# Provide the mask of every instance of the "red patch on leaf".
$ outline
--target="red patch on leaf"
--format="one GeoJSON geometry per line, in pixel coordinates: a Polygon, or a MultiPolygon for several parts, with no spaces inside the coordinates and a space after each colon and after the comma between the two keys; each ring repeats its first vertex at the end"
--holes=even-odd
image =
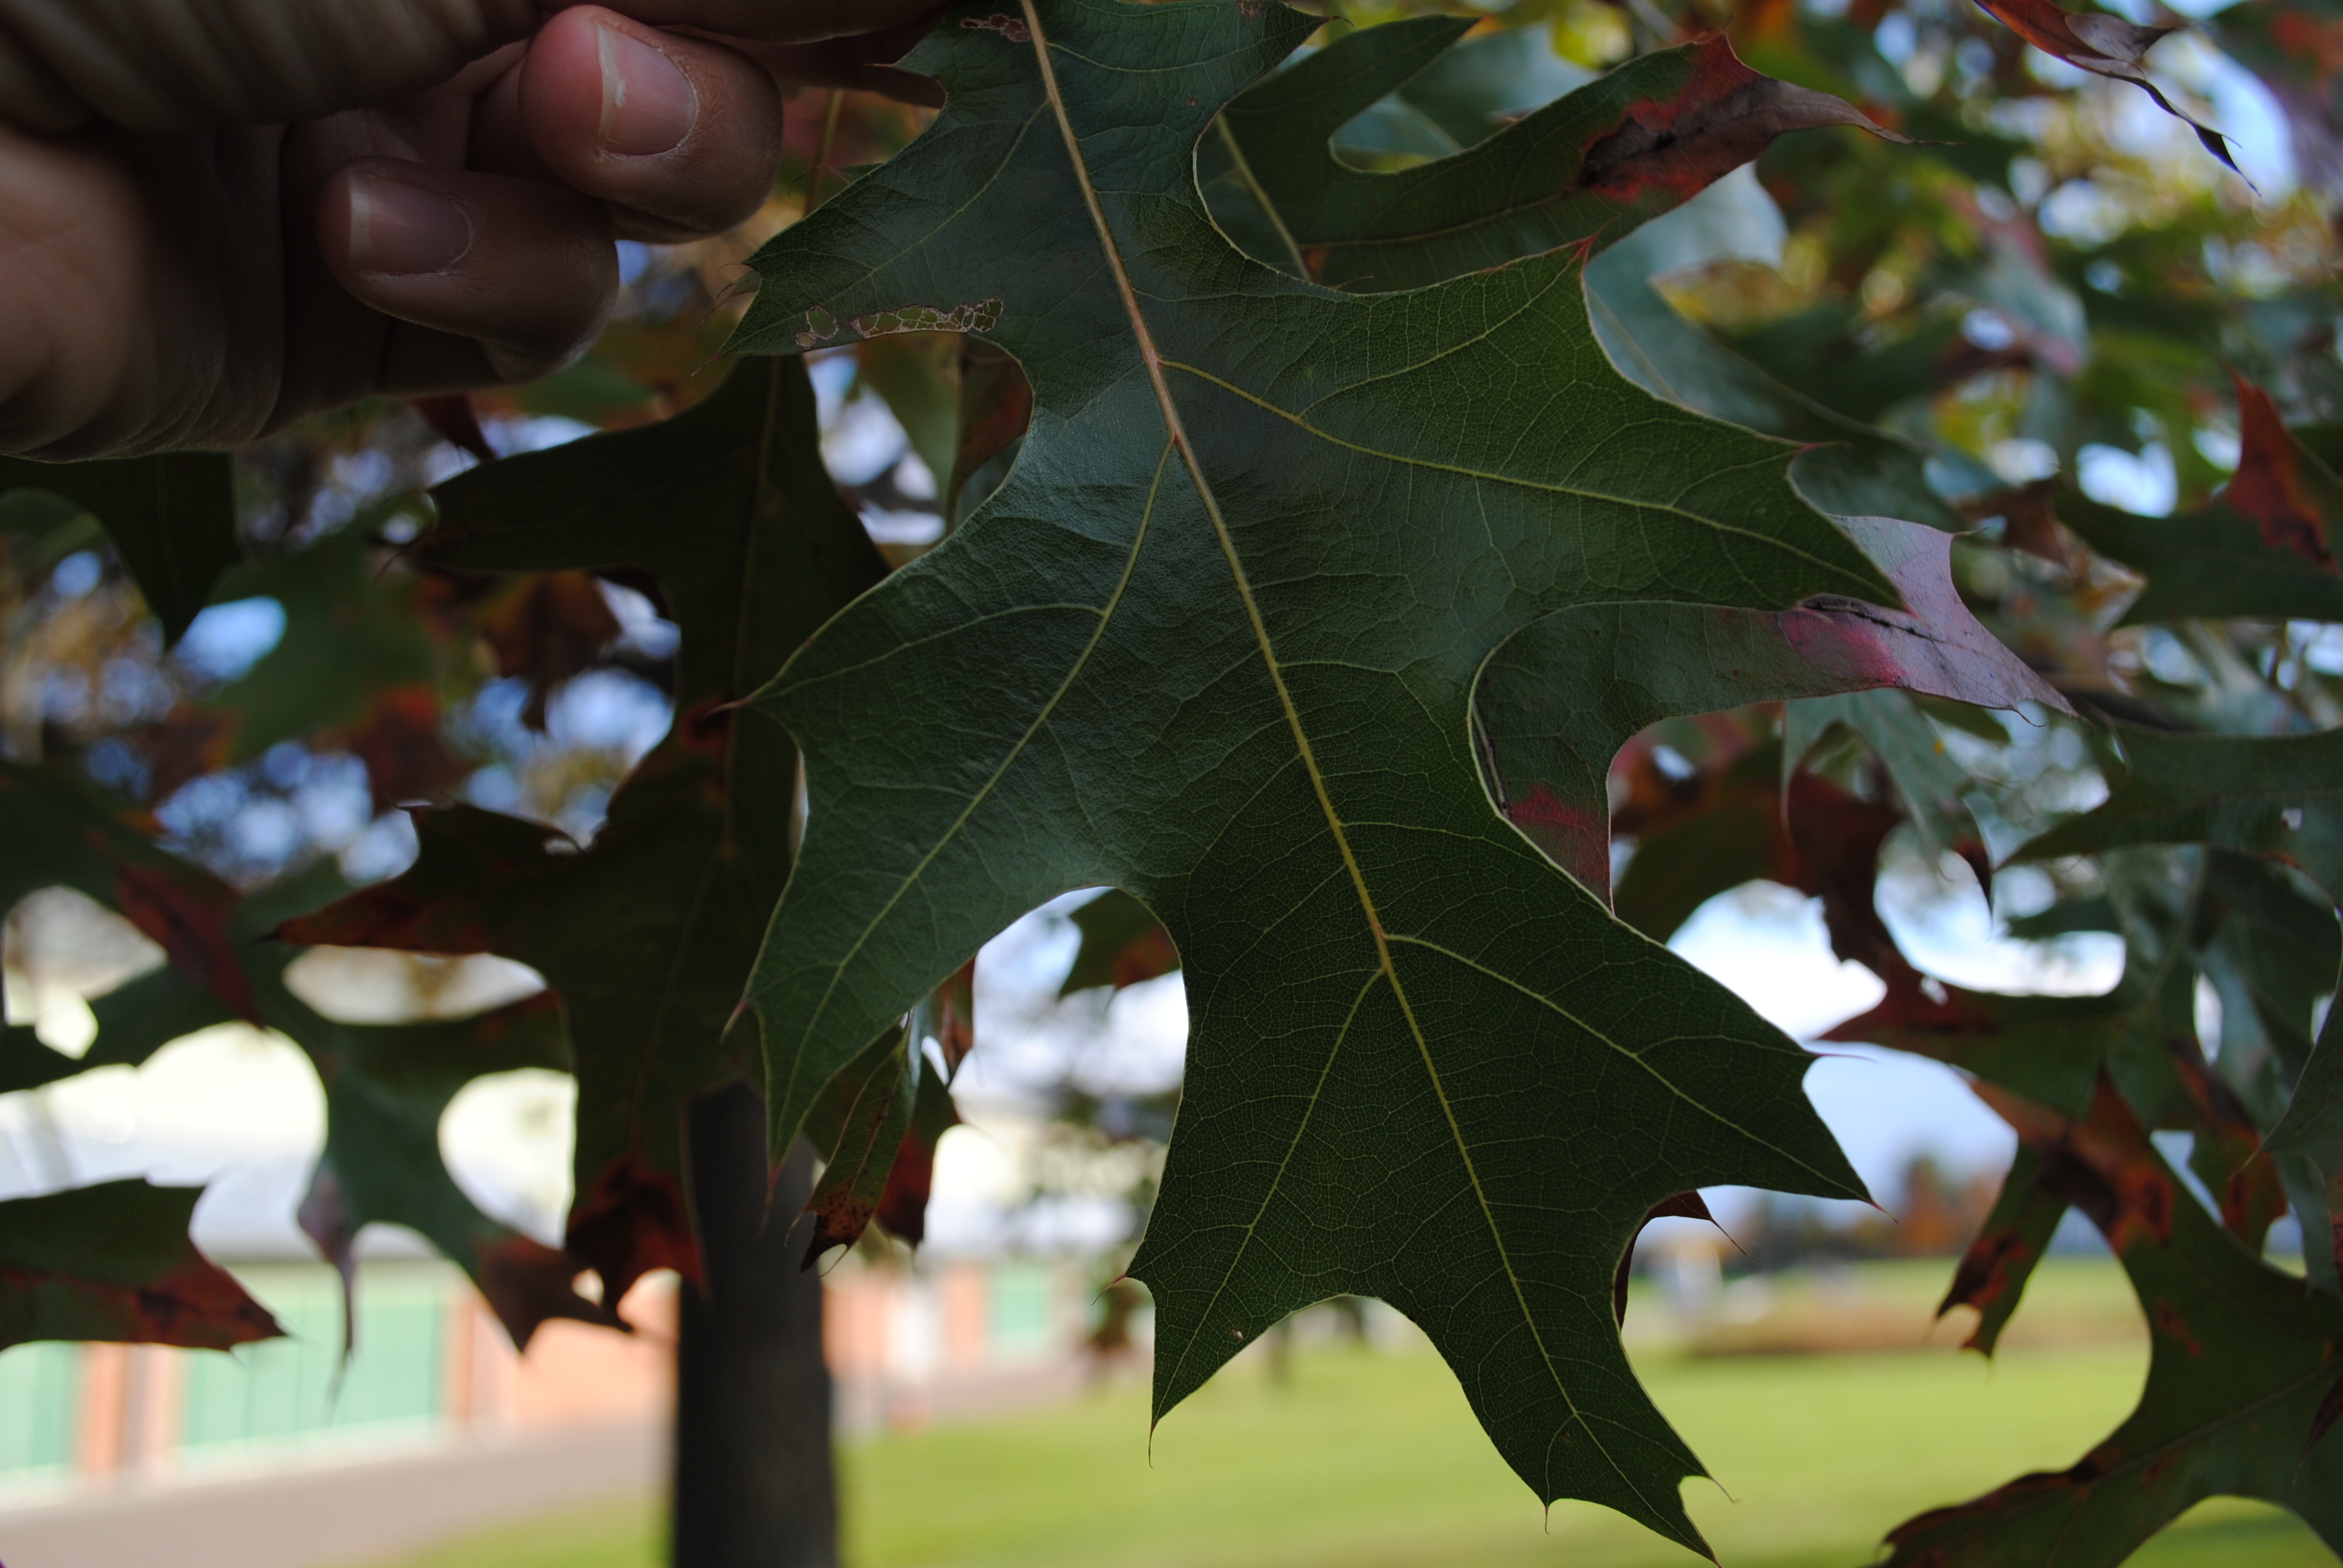
{"type": "Polygon", "coordinates": [[[219,1350],[282,1335],[283,1331],[266,1309],[247,1295],[230,1275],[208,1261],[200,1260],[130,1292],[131,1330],[119,1337],[134,1342],[219,1350]]]}
{"type": "Polygon", "coordinates": [[[674,730],[685,747],[697,751],[719,753],[729,744],[735,710],[729,702],[712,699],[693,705],[678,718],[674,730]]]}
{"type": "Polygon", "coordinates": [[[1504,814],[1530,840],[1589,889],[1602,890],[1609,887],[1611,822],[1604,814],[1578,808],[1563,799],[1550,786],[1539,781],[1525,793],[1505,801],[1504,814]]]}
{"type": "Polygon", "coordinates": [[[1620,202],[1634,202],[1655,188],[1688,198],[1765,150],[1775,138],[1790,131],[1835,125],[1857,126],[1896,142],[1908,139],[1885,129],[1837,97],[1765,76],[1741,62],[1724,34],[1711,34],[1694,43],[1690,74],[1674,98],[1636,104],[1628,109],[1619,127],[1588,146],[1577,179],[1582,186],[1620,202]]]}
{"type": "MultiPolygon", "coordinates": [[[[962,350],[960,425],[952,480],[961,486],[1028,430],[1033,407],[1032,388],[1021,367],[1006,351],[970,337],[962,350]]],[[[947,499],[955,505],[959,498],[956,494],[947,499]]]]}
{"type": "Polygon", "coordinates": [[[2193,1357],[2201,1359],[2205,1352],[2202,1343],[2190,1330],[2183,1314],[2169,1301],[2158,1300],[2149,1318],[2156,1332],[2171,1340],[2193,1357]]]}
{"type": "Polygon", "coordinates": [[[1114,957],[1112,985],[1116,990],[1159,978],[1181,968],[1181,958],[1168,931],[1159,926],[1145,931],[1114,957]]]}
{"type": "Polygon", "coordinates": [[[164,950],[176,968],[207,988],[242,1019],[257,1022],[256,1002],[226,924],[238,899],[231,887],[193,869],[168,870],[136,861],[117,866],[115,875],[115,902],[124,916],[164,950]]]}
{"type": "Polygon", "coordinates": [[[2304,467],[2305,460],[2267,393],[2238,377],[2236,382],[2240,417],[2240,457],[2226,498],[2230,508],[2256,524],[2268,548],[2289,550],[2331,573],[2337,567],[2327,536],[2325,508],[2304,467]]]}
{"type": "Polygon", "coordinates": [[[2271,40],[2290,61],[2308,65],[2323,94],[2343,72],[2343,21],[2320,21],[2294,10],[2279,10],[2267,18],[2271,40]]]}
{"type": "MultiPolygon", "coordinates": [[[[2035,1251],[2020,1237],[2010,1233],[1982,1233],[1962,1256],[1944,1302],[1939,1306],[1939,1316],[1954,1306],[1969,1306],[1981,1312],[2003,1300],[2036,1259],[2035,1251]]],[[[1976,1344],[1974,1334],[1969,1343],[1976,1344]]]]}

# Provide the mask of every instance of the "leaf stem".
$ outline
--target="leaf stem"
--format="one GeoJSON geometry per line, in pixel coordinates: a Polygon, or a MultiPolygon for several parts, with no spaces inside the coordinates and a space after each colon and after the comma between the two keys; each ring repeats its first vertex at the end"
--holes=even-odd
{"type": "Polygon", "coordinates": [[[833,88],[829,93],[823,127],[813,164],[809,173],[806,210],[809,215],[820,205],[822,178],[830,166],[841,110],[842,89],[833,88]]]}

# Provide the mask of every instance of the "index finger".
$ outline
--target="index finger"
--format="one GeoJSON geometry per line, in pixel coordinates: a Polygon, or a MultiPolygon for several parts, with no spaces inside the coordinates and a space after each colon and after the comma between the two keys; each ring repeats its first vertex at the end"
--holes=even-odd
{"type": "MultiPolygon", "coordinates": [[[[935,0],[592,0],[635,20],[655,26],[688,28],[765,43],[797,44],[881,33],[927,15],[939,7],[935,0]]],[[[548,9],[562,8],[588,0],[553,0],[548,9]]]]}

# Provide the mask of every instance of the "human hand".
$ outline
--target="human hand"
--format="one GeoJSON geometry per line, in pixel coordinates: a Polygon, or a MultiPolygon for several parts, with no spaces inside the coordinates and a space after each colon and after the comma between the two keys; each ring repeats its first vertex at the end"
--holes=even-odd
{"type": "Polygon", "coordinates": [[[410,396],[528,379],[557,368],[592,341],[617,293],[616,238],[673,242],[720,231],[752,213],[771,189],[780,149],[780,78],[913,87],[920,79],[872,69],[916,39],[933,0],[612,0],[609,6],[531,0],[0,0],[0,451],[62,459],[246,443],[307,413],[375,394],[410,396]]]}

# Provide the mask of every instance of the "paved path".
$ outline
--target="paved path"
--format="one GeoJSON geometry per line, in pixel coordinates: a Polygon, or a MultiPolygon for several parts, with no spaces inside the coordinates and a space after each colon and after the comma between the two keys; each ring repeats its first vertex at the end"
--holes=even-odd
{"type": "Polygon", "coordinates": [[[646,1494],[662,1483],[667,1437],[657,1422],[577,1428],[404,1456],[305,1465],[260,1476],[86,1494],[56,1503],[0,1512],[0,1568],[315,1568],[367,1563],[477,1529],[547,1512],[567,1503],[646,1494]]]}

